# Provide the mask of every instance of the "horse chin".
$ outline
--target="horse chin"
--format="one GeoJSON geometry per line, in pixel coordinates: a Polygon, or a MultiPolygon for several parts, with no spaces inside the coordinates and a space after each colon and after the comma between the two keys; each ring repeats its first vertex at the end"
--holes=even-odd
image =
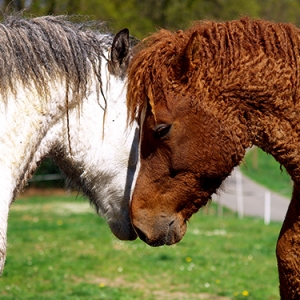
{"type": "Polygon", "coordinates": [[[123,226],[125,225],[117,222],[113,222],[108,224],[112,232],[115,236],[117,238],[120,240],[135,240],[137,237],[137,235],[134,229],[131,225],[130,222],[128,226],[123,226]]]}

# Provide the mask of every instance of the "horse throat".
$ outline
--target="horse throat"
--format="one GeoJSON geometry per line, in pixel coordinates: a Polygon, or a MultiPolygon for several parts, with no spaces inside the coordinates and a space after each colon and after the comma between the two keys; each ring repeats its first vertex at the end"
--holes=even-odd
{"type": "Polygon", "coordinates": [[[299,147],[299,137],[297,132],[297,128],[294,124],[294,120],[286,118],[282,118],[280,112],[276,111],[262,112],[257,110],[246,115],[248,116],[247,123],[247,128],[249,139],[252,144],[257,146],[267,153],[273,156],[280,164],[284,166],[294,182],[300,183],[300,157],[298,154],[300,150],[299,147]]]}

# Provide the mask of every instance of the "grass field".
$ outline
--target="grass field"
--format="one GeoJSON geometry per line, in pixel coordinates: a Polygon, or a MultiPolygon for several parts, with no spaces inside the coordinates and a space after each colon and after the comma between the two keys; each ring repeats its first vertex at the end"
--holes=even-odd
{"type": "Polygon", "coordinates": [[[0,299],[6,300],[27,299],[37,300],[68,299],[102,299],[119,300],[144,299],[148,300],[203,299],[215,300],[242,299],[264,300],[279,299],[278,290],[278,279],[275,255],[275,245],[281,224],[275,222],[266,227],[260,219],[250,218],[238,219],[235,213],[225,210],[223,217],[217,217],[215,205],[202,210],[191,219],[187,233],[179,244],[167,247],[151,248],[141,241],[127,242],[118,241],[110,232],[105,222],[95,214],[84,199],[80,196],[33,196],[18,200],[12,205],[9,222],[7,261],[3,275],[0,279],[0,299]]]}

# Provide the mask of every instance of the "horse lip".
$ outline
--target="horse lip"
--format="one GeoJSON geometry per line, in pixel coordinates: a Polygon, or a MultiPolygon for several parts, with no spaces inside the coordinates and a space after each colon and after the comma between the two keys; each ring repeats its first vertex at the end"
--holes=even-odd
{"type": "Polygon", "coordinates": [[[151,240],[146,241],[147,244],[152,247],[157,247],[161,246],[166,245],[166,239],[158,239],[160,240],[149,241],[151,240]]]}
{"type": "Polygon", "coordinates": [[[126,239],[126,240],[131,241],[132,241],[136,240],[138,236],[134,230],[130,233],[130,234],[126,239]]]}

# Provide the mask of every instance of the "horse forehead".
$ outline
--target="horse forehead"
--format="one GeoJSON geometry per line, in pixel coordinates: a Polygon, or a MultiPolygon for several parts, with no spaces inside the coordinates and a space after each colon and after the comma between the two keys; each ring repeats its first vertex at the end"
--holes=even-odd
{"type": "Polygon", "coordinates": [[[180,89],[174,89],[171,84],[163,93],[156,94],[155,97],[149,99],[149,103],[151,107],[152,115],[153,113],[156,123],[172,123],[174,120],[179,118],[183,111],[187,114],[190,112],[186,109],[189,108],[190,98],[186,95],[181,93],[180,89]]]}

